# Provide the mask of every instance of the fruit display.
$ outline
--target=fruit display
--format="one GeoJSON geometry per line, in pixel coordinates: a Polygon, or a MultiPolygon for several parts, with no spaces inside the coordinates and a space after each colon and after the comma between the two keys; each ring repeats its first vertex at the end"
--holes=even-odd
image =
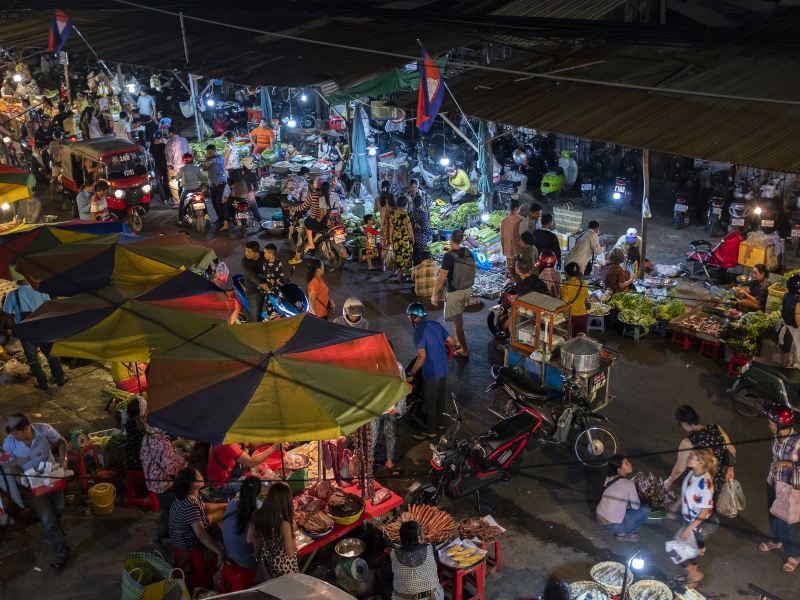
{"type": "Polygon", "coordinates": [[[439,553],[443,562],[448,563],[457,568],[468,568],[483,560],[488,552],[479,548],[467,542],[456,542],[439,553]]]}
{"type": "Polygon", "coordinates": [[[457,534],[458,529],[455,520],[450,514],[435,507],[427,505],[409,505],[406,511],[401,514],[399,518],[385,526],[384,530],[388,538],[394,542],[399,542],[399,534],[401,523],[408,521],[417,521],[422,529],[422,543],[441,543],[453,539],[457,534]]]}
{"type": "Polygon", "coordinates": [[[478,539],[484,543],[494,542],[502,537],[505,531],[502,528],[489,523],[481,517],[470,517],[459,523],[458,528],[460,537],[464,539],[478,539]]]}

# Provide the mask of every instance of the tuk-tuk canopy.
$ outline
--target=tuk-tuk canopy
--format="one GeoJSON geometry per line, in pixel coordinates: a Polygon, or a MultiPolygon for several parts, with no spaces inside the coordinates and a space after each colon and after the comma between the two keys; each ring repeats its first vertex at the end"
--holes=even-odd
{"type": "Polygon", "coordinates": [[[127,152],[144,152],[138,144],[115,137],[100,138],[63,144],[62,148],[67,148],[69,152],[82,155],[98,162],[105,154],[113,154],[127,152]]]}

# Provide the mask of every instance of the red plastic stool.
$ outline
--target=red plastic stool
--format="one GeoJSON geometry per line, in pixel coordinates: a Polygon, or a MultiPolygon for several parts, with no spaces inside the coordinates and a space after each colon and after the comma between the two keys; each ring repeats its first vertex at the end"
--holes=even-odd
{"type": "Polygon", "coordinates": [[[220,593],[234,592],[246,590],[254,585],[255,581],[256,570],[243,567],[230,561],[226,561],[221,570],[219,588],[220,593]]]}
{"type": "Polygon", "coordinates": [[[741,357],[734,354],[728,363],[727,370],[727,375],[737,377],[740,373],[740,369],[751,361],[753,357],[741,357]]]}
{"type": "Polygon", "coordinates": [[[692,347],[692,338],[688,335],[678,331],[674,331],[671,339],[672,343],[680,346],[687,350],[692,347]]]}
{"type": "Polygon", "coordinates": [[[485,561],[481,561],[480,563],[472,567],[463,569],[454,569],[447,567],[443,568],[443,573],[450,573],[451,577],[445,576],[441,582],[444,588],[448,586],[452,587],[452,600],[485,600],[485,586],[486,566],[485,561]],[[472,579],[476,589],[476,593],[468,597],[464,597],[463,592],[464,583],[465,579],[472,579]]]}
{"type": "Polygon", "coordinates": [[[720,344],[718,343],[706,341],[702,341],[700,346],[699,353],[700,355],[708,357],[714,360],[718,358],[719,353],[721,349],[720,344]]]}
{"type": "Polygon", "coordinates": [[[502,571],[501,544],[501,540],[495,540],[494,542],[486,543],[476,543],[480,548],[489,551],[486,557],[486,562],[485,575],[487,576],[494,572],[501,573],[502,571]],[[493,546],[494,552],[493,557],[491,550],[493,546]]]}
{"type": "Polygon", "coordinates": [[[210,589],[212,581],[212,573],[207,569],[208,565],[201,549],[190,551],[177,548],[173,548],[172,559],[172,567],[182,569],[185,575],[187,584],[192,587],[201,587],[210,589]]]}
{"type": "Polygon", "coordinates": [[[126,493],[126,507],[131,508],[134,506],[140,506],[149,507],[152,512],[159,512],[159,502],[156,494],[147,490],[145,480],[144,472],[140,470],[128,470],[126,480],[127,484],[126,493]],[[142,494],[146,494],[146,497],[141,497],[142,494]]]}
{"type": "Polygon", "coordinates": [[[100,464],[99,458],[94,444],[89,444],[81,448],[76,449],[71,447],[68,448],[68,459],[75,462],[80,484],[85,492],[89,486],[89,480],[86,465],[85,458],[87,454],[92,453],[96,469],[99,468],[100,464]]]}

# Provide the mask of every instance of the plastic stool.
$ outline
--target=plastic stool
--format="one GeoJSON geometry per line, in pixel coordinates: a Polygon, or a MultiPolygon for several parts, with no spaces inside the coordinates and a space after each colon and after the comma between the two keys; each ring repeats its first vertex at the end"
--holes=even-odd
{"type": "Polygon", "coordinates": [[[256,570],[243,567],[227,560],[223,565],[220,576],[219,589],[220,593],[234,592],[246,590],[254,585],[255,581],[256,570]]]}
{"type": "Polygon", "coordinates": [[[604,334],[605,328],[605,316],[597,315],[588,315],[587,326],[587,332],[598,331],[604,334]]]}
{"type": "Polygon", "coordinates": [[[441,582],[443,586],[452,586],[452,600],[485,600],[485,586],[486,566],[485,561],[481,561],[479,564],[469,568],[461,569],[453,569],[449,567],[445,567],[445,572],[449,572],[453,577],[447,577],[441,582]],[[472,596],[464,598],[463,589],[464,580],[470,577],[475,581],[476,593],[472,596]]]}
{"type": "Polygon", "coordinates": [[[671,339],[672,343],[681,346],[687,351],[692,345],[692,338],[688,335],[678,331],[674,331],[671,339]]]}
{"type": "Polygon", "coordinates": [[[477,543],[478,546],[483,549],[489,551],[485,560],[485,577],[495,572],[500,573],[502,572],[501,543],[500,539],[493,542],[487,543],[477,543]],[[492,556],[491,549],[494,548],[494,555],[492,556]]]}
{"type": "Polygon", "coordinates": [[[94,444],[90,444],[78,449],[68,447],[68,458],[75,462],[80,484],[85,492],[89,486],[89,481],[86,466],[85,458],[87,454],[92,453],[96,469],[100,467],[99,457],[94,444]]]}
{"type": "Polygon", "coordinates": [[[207,568],[206,560],[201,549],[190,551],[177,548],[173,548],[172,559],[172,567],[182,569],[185,575],[187,584],[193,587],[201,587],[210,589],[212,581],[212,574],[207,568]],[[192,568],[187,569],[187,566],[192,568]]]}
{"type": "Polygon", "coordinates": [[[706,341],[701,341],[699,352],[700,355],[716,360],[721,349],[719,343],[712,342],[706,341]]]}
{"type": "Polygon", "coordinates": [[[127,470],[126,486],[126,507],[131,508],[134,506],[140,506],[149,507],[152,512],[159,512],[159,502],[156,494],[147,490],[145,480],[144,472],[140,470],[127,470]],[[140,497],[141,493],[146,493],[146,497],[140,497]]]}
{"type": "Polygon", "coordinates": [[[740,373],[740,369],[751,361],[753,357],[741,357],[734,354],[728,363],[726,374],[730,376],[738,377],[740,373]]]}

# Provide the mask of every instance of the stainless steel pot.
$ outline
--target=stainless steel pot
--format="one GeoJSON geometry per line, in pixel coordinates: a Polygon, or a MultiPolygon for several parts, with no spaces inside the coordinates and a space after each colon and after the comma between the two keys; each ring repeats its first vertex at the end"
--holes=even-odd
{"type": "Polygon", "coordinates": [[[561,368],[579,373],[589,372],[598,369],[600,365],[600,353],[603,345],[582,333],[566,342],[561,348],[561,368]]]}

